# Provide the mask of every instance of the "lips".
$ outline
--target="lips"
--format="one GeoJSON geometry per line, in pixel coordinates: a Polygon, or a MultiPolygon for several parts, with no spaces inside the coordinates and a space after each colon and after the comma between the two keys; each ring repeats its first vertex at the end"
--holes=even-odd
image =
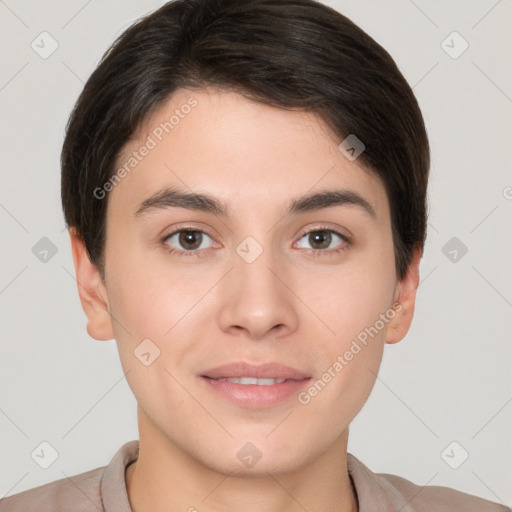
{"type": "Polygon", "coordinates": [[[274,363],[255,365],[244,362],[235,362],[210,369],[203,372],[201,376],[216,380],[223,380],[244,385],[269,385],[283,382],[287,380],[299,381],[310,378],[310,375],[291,367],[285,365],[274,363]]]}
{"type": "Polygon", "coordinates": [[[241,362],[230,363],[207,370],[198,376],[206,386],[205,390],[239,407],[255,409],[268,409],[292,399],[307,385],[311,376],[297,369],[284,365],[273,363],[258,365],[241,362]]]}

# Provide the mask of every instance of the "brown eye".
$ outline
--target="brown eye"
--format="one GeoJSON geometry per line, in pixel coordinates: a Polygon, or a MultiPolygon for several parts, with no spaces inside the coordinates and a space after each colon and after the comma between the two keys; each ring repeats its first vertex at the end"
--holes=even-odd
{"type": "Polygon", "coordinates": [[[197,249],[200,245],[202,240],[202,233],[198,231],[181,231],[179,235],[179,242],[183,248],[189,250],[193,250],[197,249]]]}
{"type": "Polygon", "coordinates": [[[313,249],[324,249],[328,248],[332,240],[332,236],[330,232],[326,231],[316,231],[308,234],[308,240],[311,245],[313,249]]]}
{"type": "Polygon", "coordinates": [[[208,237],[211,241],[211,237],[202,231],[196,230],[180,229],[169,235],[164,239],[165,243],[171,246],[171,248],[177,252],[191,252],[203,249],[208,248],[208,237]]]}
{"type": "Polygon", "coordinates": [[[330,253],[341,250],[347,247],[349,242],[346,236],[343,235],[332,229],[315,229],[317,230],[312,230],[304,234],[299,241],[299,248],[303,248],[321,252],[330,253]],[[310,244],[305,246],[304,243],[310,244]]]}

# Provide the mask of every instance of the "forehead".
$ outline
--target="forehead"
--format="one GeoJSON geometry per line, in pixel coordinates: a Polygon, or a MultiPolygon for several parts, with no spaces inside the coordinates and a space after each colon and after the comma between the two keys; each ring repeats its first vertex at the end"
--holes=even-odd
{"type": "Polygon", "coordinates": [[[175,186],[191,192],[204,192],[231,206],[234,213],[256,208],[282,208],[287,198],[295,198],[317,189],[344,188],[365,197],[372,205],[378,216],[388,216],[389,212],[385,191],[378,177],[364,168],[360,161],[350,161],[338,148],[340,141],[315,113],[281,109],[250,100],[234,92],[209,88],[198,90],[179,89],[145,122],[119,155],[116,168],[126,170],[110,192],[109,209],[125,215],[133,214],[142,201],[164,186],[175,186]]]}

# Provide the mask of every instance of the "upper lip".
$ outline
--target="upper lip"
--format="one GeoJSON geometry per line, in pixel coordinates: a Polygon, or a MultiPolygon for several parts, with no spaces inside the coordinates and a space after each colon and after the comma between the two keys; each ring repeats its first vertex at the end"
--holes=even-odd
{"type": "Polygon", "coordinates": [[[243,377],[264,378],[284,379],[295,380],[303,380],[310,377],[308,374],[291,367],[284,365],[275,363],[257,364],[252,364],[245,362],[234,362],[209,369],[201,373],[201,376],[214,379],[225,378],[239,378],[243,377]]]}

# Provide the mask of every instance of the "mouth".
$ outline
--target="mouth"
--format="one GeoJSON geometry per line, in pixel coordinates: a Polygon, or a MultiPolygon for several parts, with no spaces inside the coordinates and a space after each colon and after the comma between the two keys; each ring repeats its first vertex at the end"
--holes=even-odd
{"type": "Polygon", "coordinates": [[[216,380],[223,380],[237,379],[244,382],[235,382],[238,383],[252,385],[265,385],[274,384],[275,382],[266,383],[265,381],[281,381],[292,380],[299,381],[311,377],[309,374],[289,366],[277,363],[253,364],[241,361],[222,365],[205,371],[201,376],[216,380]],[[252,379],[249,383],[248,379],[252,379]],[[254,380],[262,382],[254,382],[254,380]]]}
{"type": "Polygon", "coordinates": [[[210,369],[199,375],[202,381],[206,383],[209,390],[221,397],[240,407],[255,409],[263,409],[275,406],[297,395],[300,391],[312,378],[309,374],[288,366],[271,363],[260,365],[254,365],[243,362],[238,362],[210,369]]]}
{"type": "Polygon", "coordinates": [[[281,384],[287,380],[292,380],[290,379],[266,378],[244,377],[239,378],[223,378],[211,379],[221,382],[225,381],[238,384],[245,385],[252,385],[265,386],[277,384],[281,384]]]}

